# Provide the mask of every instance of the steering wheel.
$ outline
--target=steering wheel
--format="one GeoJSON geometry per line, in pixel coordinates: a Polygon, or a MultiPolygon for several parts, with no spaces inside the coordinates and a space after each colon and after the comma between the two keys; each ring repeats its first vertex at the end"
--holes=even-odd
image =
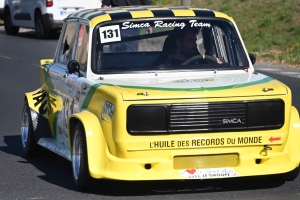
{"type": "Polygon", "coordinates": [[[216,58],[212,57],[213,56],[203,55],[197,55],[195,56],[194,56],[190,58],[183,63],[182,64],[182,65],[186,65],[191,63],[192,62],[196,60],[204,60],[206,59],[214,62],[217,63],[217,62],[216,58]]]}

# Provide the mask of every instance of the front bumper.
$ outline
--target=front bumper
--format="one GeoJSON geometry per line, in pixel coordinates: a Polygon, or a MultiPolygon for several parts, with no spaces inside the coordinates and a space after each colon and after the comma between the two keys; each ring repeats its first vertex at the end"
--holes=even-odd
{"type": "MultiPolygon", "coordinates": [[[[226,164],[222,167],[215,168],[193,169],[174,169],[174,155],[182,155],[183,151],[177,150],[161,150],[149,152],[143,152],[145,158],[135,159],[120,159],[110,154],[108,150],[106,152],[107,157],[106,164],[104,169],[90,169],[91,176],[95,178],[99,178],[121,180],[165,180],[198,179],[211,179],[236,177],[255,176],[277,174],[288,172],[299,166],[300,159],[299,156],[292,156],[288,151],[289,147],[285,147],[283,152],[276,152],[276,150],[281,148],[277,145],[271,146],[273,150],[264,150],[264,146],[241,147],[229,148],[212,148],[207,151],[209,155],[220,155],[224,154],[237,153],[239,158],[237,166],[233,167],[227,167],[226,164]]],[[[198,151],[194,149],[192,150],[185,150],[184,155],[196,155],[198,151]]],[[[139,154],[142,152],[131,152],[134,154],[139,154]]]]}

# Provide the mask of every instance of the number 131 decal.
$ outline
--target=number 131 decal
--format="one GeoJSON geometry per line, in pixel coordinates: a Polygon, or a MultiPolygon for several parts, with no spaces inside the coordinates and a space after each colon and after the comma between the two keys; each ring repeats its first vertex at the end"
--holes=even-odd
{"type": "Polygon", "coordinates": [[[120,29],[119,25],[111,25],[113,26],[102,27],[99,29],[100,33],[101,44],[102,43],[107,43],[112,42],[121,41],[120,30],[120,29]]]}

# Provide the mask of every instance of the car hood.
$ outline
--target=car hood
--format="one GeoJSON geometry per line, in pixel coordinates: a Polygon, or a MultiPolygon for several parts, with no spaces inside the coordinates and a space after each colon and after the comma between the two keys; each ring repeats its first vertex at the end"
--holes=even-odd
{"type": "Polygon", "coordinates": [[[101,85],[111,87],[111,89],[117,90],[122,94],[123,100],[134,100],[167,99],[180,99],[203,98],[237,97],[256,96],[283,95],[288,93],[288,91],[285,85],[278,81],[272,78],[262,74],[255,74],[244,71],[240,72],[228,72],[218,73],[214,72],[208,73],[186,73],[144,74],[128,76],[127,75],[106,77],[100,82],[101,85]]]}

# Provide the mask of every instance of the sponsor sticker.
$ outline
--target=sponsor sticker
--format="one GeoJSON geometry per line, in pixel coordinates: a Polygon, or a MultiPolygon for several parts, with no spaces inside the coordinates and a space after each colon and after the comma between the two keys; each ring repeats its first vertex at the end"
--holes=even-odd
{"type": "Polygon", "coordinates": [[[180,170],[180,175],[185,177],[187,179],[197,179],[214,178],[218,178],[235,177],[239,177],[240,175],[240,174],[235,172],[233,168],[210,168],[208,169],[192,169],[180,170]]]}
{"type": "MultiPolygon", "coordinates": [[[[154,28],[178,28],[182,29],[187,26],[189,27],[200,28],[205,28],[203,27],[210,28],[212,24],[208,23],[200,22],[196,20],[190,20],[189,23],[173,21],[172,22],[168,21],[169,22],[158,20],[160,21],[154,21],[153,23],[154,28]]],[[[136,22],[138,23],[132,22],[124,22],[122,25],[122,29],[142,28],[147,28],[151,27],[150,23],[148,22],[136,22]]]]}
{"type": "Polygon", "coordinates": [[[78,46],[81,46],[82,44],[83,37],[84,35],[85,25],[81,25],[81,26],[78,39],[78,46]]]}
{"type": "Polygon", "coordinates": [[[119,25],[113,25],[111,26],[102,27],[98,30],[100,31],[100,35],[101,43],[105,43],[121,41],[121,38],[120,29],[119,25]]]}
{"type": "Polygon", "coordinates": [[[197,138],[186,140],[182,140],[178,141],[174,140],[151,141],[149,144],[149,148],[152,149],[176,148],[188,148],[193,147],[191,148],[204,147],[220,146],[229,145],[241,145],[258,144],[262,144],[263,140],[262,136],[253,136],[251,137],[247,137],[227,138],[222,138],[224,137],[216,138],[197,138]]]}

